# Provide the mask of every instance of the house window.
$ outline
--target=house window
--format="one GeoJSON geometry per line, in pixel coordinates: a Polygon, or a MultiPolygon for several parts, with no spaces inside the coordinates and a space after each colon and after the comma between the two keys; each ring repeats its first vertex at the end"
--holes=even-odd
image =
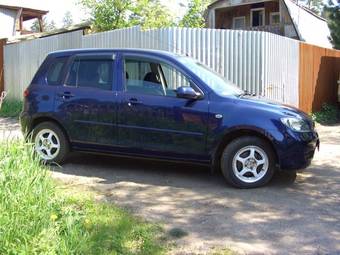
{"type": "Polygon", "coordinates": [[[251,26],[253,27],[264,26],[265,24],[265,9],[263,8],[258,8],[254,9],[251,9],[251,26]]]}
{"type": "Polygon", "coordinates": [[[280,13],[278,12],[272,12],[274,13],[270,13],[270,24],[272,25],[276,25],[280,23],[280,13]]]}
{"type": "Polygon", "coordinates": [[[233,29],[241,29],[245,27],[245,17],[243,16],[241,17],[234,17],[233,20],[233,29]]]}

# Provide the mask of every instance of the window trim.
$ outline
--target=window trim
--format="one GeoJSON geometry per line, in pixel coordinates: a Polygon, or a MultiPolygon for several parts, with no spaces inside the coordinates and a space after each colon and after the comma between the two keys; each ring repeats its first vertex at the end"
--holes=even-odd
{"type": "Polygon", "coordinates": [[[232,26],[233,29],[242,29],[240,28],[235,28],[235,21],[238,19],[243,19],[244,21],[244,29],[246,26],[246,17],[244,16],[236,16],[238,17],[233,17],[233,21],[232,26]]]}
{"type": "Polygon", "coordinates": [[[263,11],[263,16],[262,21],[263,25],[261,26],[265,26],[265,8],[263,7],[259,8],[254,8],[250,10],[250,27],[262,27],[260,26],[253,26],[253,12],[258,11],[263,11]]]}
{"type": "Polygon", "coordinates": [[[95,89],[95,87],[79,87],[77,83],[75,86],[66,84],[67,80],[68,80],[71,68],[74,62],[78,60],[84,60],[88,59],[93,60],[108,60],[112,61],[112,80],[111,89],[109,90],[105,90],[103,89],[99,91],[106,91],[113,92],[115,88],[114,87],[116,77],[115,66],[116,58],[116,54],[113,52],[102,53],[100,52],[98,53],[92,52],[90,53],[85,53],[77,54],[70,56],[68,61],[66,63],[67,68],[65,71],[64,79],[62,82],[63,86],[66,87],[80,89],[78,88],[85,89],[95,89]]]}
{"type": "MultiPolygon", "coordinates": [[[[156,56],[152,56],[139,54],[123,53],[120,59],[121,59],[122,67],[122,74],[121,74],[123,78],[122,81],[122,86],[121,88],[123,93],[134,93],[132,92],[127,91],[126,85],[126,74],[125,76],[126,71],[125,60],[128,59],[143,60],[153,62],[157,62],[166,64],[172,67],[181,73],[189,81],[190,85],[201,93],[202,97],[196,100],[202,100],[206,97],[204,92],[192,79],[183,69],[178,67],[173,63],[171,62],[156,56]]],[[[183,98],[172,97],[164,95],[139,94],[145,96],[154,96],[166,98],[174,98],[181,99],[183,98]]]]}
{"type": "Polygon", "coordinates": [[[280,23],[280,12],[271,12],[270,15],[270,20],[269,21],[270,25],[279,25],[280,23]],[[274,23],[271,21],[273,21],[272,17],[275,15],[278,15],[279,17],[279,22],[278,23],[274,23]]]}

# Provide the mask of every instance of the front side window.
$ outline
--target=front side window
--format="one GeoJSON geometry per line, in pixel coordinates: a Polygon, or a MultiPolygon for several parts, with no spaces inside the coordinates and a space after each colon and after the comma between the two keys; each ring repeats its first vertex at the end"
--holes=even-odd
{"type": "Polygon", "coordinates": [[[54,59],[49,68],[47,72],[46,79],[48,85],[60,85],[61,83],[62,75],[62,71],[66,63],[67,59],[66,57],[62,57],[54,59]]]}
{"type": "Polygon", "coordinates": [[[126,88],[127,92],[164,96],[176,96],[176,89],[181,86],[190,86],[190,82],[188,78],[175,68],[172,66],[165,63],[158,62],[141,59],[125,59],[125,66],[126,88]]]}
{"type": "Polygon", "coordinates": [[[66,83],[66,85],[70,86],[83,87],[89,87],[106,90],[111,90],[112,88],[113,74],[113,70],[112,66],[113,66],[112,60],[106,59],[77,59],[72,63],[66,83]]]}

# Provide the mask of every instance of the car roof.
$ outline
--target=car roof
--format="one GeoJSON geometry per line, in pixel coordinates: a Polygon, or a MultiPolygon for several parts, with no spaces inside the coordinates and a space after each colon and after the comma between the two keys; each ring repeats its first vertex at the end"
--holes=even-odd
{"type": "Polygon", "coordinates": [[[74,49],[62,50],[56,51],[49,53],[49,56],[59,57],[64,56],[69,56],[77,54],[88,53],[100,53],[115,52],[130,53],[145,54],[163,57],[178,58],[176,57],[183,56],[178,54],[165,51],[149,49],[126,48],[81,48],[79,49],[74,49]]]}

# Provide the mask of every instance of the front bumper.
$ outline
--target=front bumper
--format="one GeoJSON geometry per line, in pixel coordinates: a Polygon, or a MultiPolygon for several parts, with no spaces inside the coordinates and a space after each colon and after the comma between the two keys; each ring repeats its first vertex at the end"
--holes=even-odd
{"type": "Polygon", "coordinates": [[[281,170],[300,170],[305,168],[310,165],[315,153],[316,148],[319,148],[320,144],[318,133],[315,131],[311,132],[305,133],[296,133],[292,132],[289,138],[287,138],[288,142],[285,147],[286,148],[280,150],[279,155],[279,165],[281,170]]]}

